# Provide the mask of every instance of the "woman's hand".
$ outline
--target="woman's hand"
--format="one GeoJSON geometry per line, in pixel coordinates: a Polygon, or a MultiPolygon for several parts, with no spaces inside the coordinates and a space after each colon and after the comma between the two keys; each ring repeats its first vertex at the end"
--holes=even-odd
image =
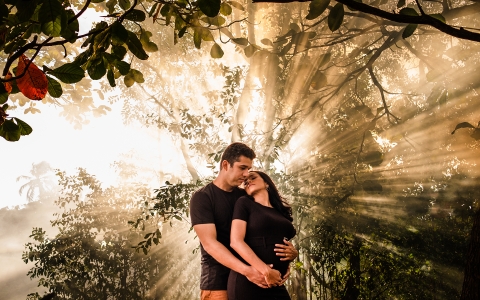
{"type": "Polygon", "coordinates": [[[282,285],[287,281],[291,273],[290,270],[290,264],[287,269],[287,271],[285,275],[283,276],[281,284],[282,285]]]}
{"type": "Polygon", "coordinates": [[[293,261],[297,256],[298,258],[298,250],[296,250],[292,243],[285,238],[283,240],[285,244],[275,244],[276,248],[273,250],[275,251],[277,256],[281,256],[280,260],[283,261],[293,261]]]}

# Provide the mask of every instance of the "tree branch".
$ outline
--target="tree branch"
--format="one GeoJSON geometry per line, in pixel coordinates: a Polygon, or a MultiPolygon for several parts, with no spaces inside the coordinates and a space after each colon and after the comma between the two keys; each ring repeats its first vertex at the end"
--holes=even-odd
{"type": "MultiPolygon", "coordinates": [[[[466,29],[462,27],[459,28],[446,24],[439,20],[429,15],[414,16],[391,13],[369,5],[353,0],[335,0],[338,2],[364,13],[377,16],[381,18],[403,24],[412,24],[429,25],[449,35],[462,39],[478,42],[480,42],[480,34],[466,29]]],[[[253,3],[263,2],[278,3],[290,3],[295,1],[287,0],[253,0],[253,3]]],[[[302,0],[301,2],[308,2],[302,0]]]]}

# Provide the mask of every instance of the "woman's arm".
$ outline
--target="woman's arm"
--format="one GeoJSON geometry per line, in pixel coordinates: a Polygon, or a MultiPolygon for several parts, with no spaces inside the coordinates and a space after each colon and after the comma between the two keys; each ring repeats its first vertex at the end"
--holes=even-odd
{"type": "Polygon", "coordinates": [[[282,281],[281,275],[279,271],[272,268],[263,262],[245,242],[244,239],[245,238],[247,222],[243,220],[237,219],[232,220],[231,235],[231,247],[246,261],[257,270],[265,276],[265,279],[269,287],[280,285],[282,281]]]}

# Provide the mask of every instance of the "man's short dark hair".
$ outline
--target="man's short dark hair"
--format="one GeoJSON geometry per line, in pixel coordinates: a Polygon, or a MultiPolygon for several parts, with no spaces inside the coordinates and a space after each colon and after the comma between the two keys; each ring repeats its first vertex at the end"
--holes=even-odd
{"type": "Polygon", "coordinates": [[[231,167],[232,165],[233,167],[234,162],[239,161],[240,156],[244,156],[252,160],[257,157],[255,153],[251,148],[244,144],[239,142],[235,142],[235,143],[230,144],[225,150],[222,155],[220,163],[224,161],[222,160],[227,160],[231,167]]]}

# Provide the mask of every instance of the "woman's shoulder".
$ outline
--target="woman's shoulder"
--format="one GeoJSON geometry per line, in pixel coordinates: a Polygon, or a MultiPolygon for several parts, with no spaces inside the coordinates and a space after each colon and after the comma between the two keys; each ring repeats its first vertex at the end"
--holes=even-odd
{"type": "Polygon", "coordinates": [[[242,196],[237,199],[236,204],[237,205],[241,205],[245,206],[246,205],[250,205],[253,201],[249,196],[245,195],[246,196],[242,196]]]}

